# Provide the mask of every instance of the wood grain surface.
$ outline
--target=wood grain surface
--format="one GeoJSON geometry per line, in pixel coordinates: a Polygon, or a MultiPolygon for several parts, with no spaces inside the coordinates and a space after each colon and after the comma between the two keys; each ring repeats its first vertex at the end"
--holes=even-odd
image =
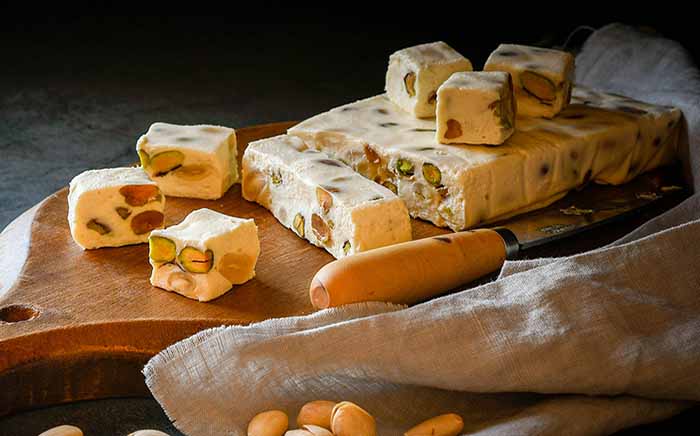
{"type": "MultiPolygon", "coordinates": [[[[67,188],[57,192],[40,205],[33,219],[27,259],[18,279],[12,287],[0,296],[0,416],[29,408],[86,399],[147,394],[140,371],[147,359],[169,345],[202,329],[225,324],[245,324],[266,319],[310,313],[313,309],[307,296],[311,279],[318,269],[333,259],[327,252],[306,242],[284,227],[265,209],[242,199],[239,185],[235,185],[223,198],[214,201],[168,197],[165,208],[166,226],[178,223],[192,210],[204,207],[243,218],[254,218],[259,230],[261,254],[257,264],[255,278],[210,303],[202,303],[150,286],[147,244],[83,251],[71,238],[67,221],[67,188]]],[[[238,130],[239,158],[250,141],[283,133],[294,123],[277,123],[238,130]]],[[[413,220],[414,239],[447,232],[427,223],[413,220]]]]}

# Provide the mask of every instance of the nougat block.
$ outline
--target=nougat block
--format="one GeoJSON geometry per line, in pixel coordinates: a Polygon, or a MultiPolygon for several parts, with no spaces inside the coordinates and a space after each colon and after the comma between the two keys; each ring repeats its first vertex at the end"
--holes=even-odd
{"type": "Polygon", "coordinates": [[[538,117],[552,118],[568,105],[571,97],[572,83],[574,72],[574,57],[569,53],[557,50],[510,44],[501,44],[489,57],[484,66],[484,71],[502,71],[509,72],[512,76],[519,115],[538,117]]]}
{"type": "Polygon", "coordinates": [[[242,191],[244,199],[257,202],[267,208],[285,226],[291,229],[299,236],[324,249],[337,258],[380,247],[411,240],[412,234],[408,211],[403,201],[388,189],[364,178],[342,162],[330,158],[325,154],[307,147],[301,139],[291,136],[282,135],[272,138],[253,142],[248,145],[242,161],[242,191]]]}
{"type": "Polygon", "coordinates": [[[514,131],[516,106],[510,74],[505,72],[457,72],[441,85],[438,91],[436,118],[437,131],[436,136],[437,141],[444,144],[474,144],[501,145],[514,131]]]}
{"type": "Polygon", "coordinates": [[[136,146],[142,166],[151,179],[155,181],[164,193],[169,196],[209,199],[217,199],[224,195],[231,185],[238,181],[236,136],[233,128],[209,125],[177,125],[158,122],[151,125],[147,133],[140,137],[136,146]]]}
{"type": "Polygon", "coordinates": [[[440,41],[431,43],[414,46],[397,51],[390,56],[386,78],[385,89],[389,98],[397,105],[407,112],[418,118],[435,117],[437,91],[438,87],[454,73],[460,71],[472,71],[472,65],[470,61],[444,42],[440,41]]]}
{"type": "Polygon", "coordinates": [[[681,111],[677,108],[646,103],[624,96],[600,91],[580,85],[576,85],[573,90],[571,103],[596,108],[601,108],[621,115],[638,123],[639,127],[635,142],[635,152],[630,155],[629,171],[625,180],[629,180],[647,169],[670,164],[677,159],[681,119],[681,111]]]}
{"type": "Polygon", "coordinates": [[[150,279],[151,285],[201,301],[209,301],[222,295],[235,285],[244,283],[255,276],[255,267],[260,251],[257,229],[253,219],[245,219],[234,217],[207,209],[199,209],[192,212],[179,224],[152,233],[149,239],[149,260],[153,270],[150,279]]]}
{"type": "Polygon", "coordinates": [[[68,199],[68,220],[71,234],[75,242],[85,249],[120,246],[146,242],[151,230],[163,227],[165,198],[155,182],[151,181],[141,168],[112,168],[86,171],[73,178],[70,184],[68,199]]]}
{"type": "Polygon", "coordinates": [[[672,155],[677,148],[680,113],[677,109],[659,106],[645,107],[638,102],[633,105],[645,113],[635,116],[631,101],[616,110],[585,104],[571,104],[554,119],[519,117],[516,122],[516,131],[499,147],[472,145],[443,145],[435,140],[436,120],[414,118],[391,103],[384,94],[338,107],[304,121],[289,129],[288,133],[300,138],[309,146],[344,162],[366,177],[396,190],[412,216],[430,221],[439,226],[460,230],[546,206],[562,196],[569,190],[589,182],[617,184],[630,179],[631,175],[654,168],[663,160],[655,158],[647,161],[634,161],[646,137],[654,138],[659,156],[672,155]]]}

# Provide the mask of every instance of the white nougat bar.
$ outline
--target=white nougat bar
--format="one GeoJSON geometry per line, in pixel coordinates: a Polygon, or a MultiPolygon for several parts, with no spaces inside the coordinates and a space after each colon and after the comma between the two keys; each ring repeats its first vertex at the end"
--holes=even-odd
{"type": "MultiPolygon", "coordinates": [[[[435,139],[435,120],[418,120],[398,108],[384,94],[339,107],[311,118],[290,129],[288,133],[300,137],[308,145],[345,162],[369,179],[395,188],[412,215],[432,222],[438,226],[459,230],[545,206],[563,196],[569,190],[589,181],[605,183],[622,183],[631,177],[629,159],[641,145],[636,139],[644,124],[637,115],[581,104],[572,104],[553,120],[522,118],[516,119],[516,132],[499,147],[448,145],[439,144],[435,139]]],[[[675,149],[677,122],[656,133],[667,139],[658,143],[661,148],[675,149]]],[[[652,168],[661,161],[651,160],[634,170],[634,174],[652,168]]],[[[677,109],[659,108],[660,112],[672,118],[679,116],[677,109]]]]}
{"type": "Polygon", "coordinates": [[[257,202],[267,208],[285,226],[293,230],[297,235],[326,250],[337,258],[355,253],[410,240],[412,236],[410,218],[404,202],[386,188],[367,180],[342,163],[318,151],[309,148],[297,137],[283,135],[253,142],[248,145],[242,161],[242,191],[244,199],[257,202]]]}
{"type": "Polygon", "coordinates": [[[237,143],[234,129],[220,126],[206,125],[177,125],[159,122],[151,125],[147,133],[140,137],[136,145],[142,167],[159,186],[164,193],[169,196],[208,199],[217,199],[224,195],[231,185],[238,181],[237,156],[237,143]]]}
{"type": "Polygon", "coordinates": [[[203,302],[209,301],[226,293],[233,285],[245,283],[255,276],[255,267],[260,251],[260,246],[256,226],[253,219],[238,218],[207,209],[199,209],[192,212],[180,223],[162,230],[153,231],[149,239],[149,261],[152,266],[151,285],[203,302]]]}
{"type": "Polygon", "coordinates": [[[72,236],[75,242],[85,249],[119,246],[147,242],[150,230],[162,227],[164,217],[163,213],[165,198],[156,184],[152,182],[141,168],[110,168],[85,171],[71,180],[68,197],[68,220],[72,236]]]}

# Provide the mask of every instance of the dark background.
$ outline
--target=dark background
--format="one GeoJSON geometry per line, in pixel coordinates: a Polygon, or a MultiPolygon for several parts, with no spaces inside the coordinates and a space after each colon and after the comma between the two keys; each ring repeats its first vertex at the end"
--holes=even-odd
{"type": "MultiPolygon", "coordinates": [[[[609,4],[580,3],[534,4],[526,8],[500,4],[458,6],[448,3],[396,3],[393,10],[378,12],[378,3],[366,5],[351,3],[336,9],[305,6],[290,8],[263,2],[255,9],[238,7],[232,16],[213,9],[211,17],[141,17],[85,16],[37,17],[0,7],[0,230],[25,210],[63,186],[82,170],[129,164],[138,160],[134,150],[137,138],[155,120],[184,124],[207,123],[236,127],[285,120],[299,120],[341,104],[382,92],[387,58],[395,50],[419,43],[444,40],[470,59],[479,70],[489,53],[502,41],[562,48],[570,33],[580,25],[596,27],[615,21],[649,28],[681,42],[698,59],[697,25],[692,13],[669,11],[671,4],[637,4],[632,11],[612,11],[609,4]]],[[[116,434],[150,426],[171,430],[165,417],[154,402],[109,400],[58,407],[0,419],[0,434],[35,434],[42,429],[65,422],[74,422],[94,434],[116,434]]],[[[632,430],[626,434],[693,434],[684,428],[698,408],[668,422],[632,430]]],[[[584,29],[572,36],[568,48],[576,49],[590,32],[584,29]]]]}

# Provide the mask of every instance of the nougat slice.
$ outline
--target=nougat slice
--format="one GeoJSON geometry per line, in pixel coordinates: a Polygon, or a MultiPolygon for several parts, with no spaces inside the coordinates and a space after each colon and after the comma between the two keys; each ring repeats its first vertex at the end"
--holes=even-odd
{"type": "Polygon", "coordinates": [[[206,125],[177,125],[158,122],[151,125],[147,133],[140,137],[136,146],[142,166],[148,174],[158,185],[165,194],[169,196],[208,199],[217,199],[224,195],[231,185],[238,181],[236,134],[234,129],[220,126],[206,125]]]}
{"type": "Polygon", "coordinates": [[[140,168],[110,168],[86,171],[73,178],[70,184],[68,199],[68,220],[71,234],[75,242],[85,249],[120,246],[146,242],[151,230],[163,227],[165,198],[156,183],[150,180],[145,172],[140,168]]]}
{"type": "Polygon", "coordinates": [[[510,74],[505,72],[456,72],[439,87],[436,117],[436,141],[445,144],[473,144],[500,145],[514,132],[516,107],[510,74]]]}
{"type": "Polygon", "coordinates": [[[519,115],[527,116],[552,118],[567,106],[571,98],[572,84],[574,72],[574,57],[569,53],[557,50],[510,44],[501,44],[489,57],[484,66],[484,71],[502,71],[509,72],[512,76],[519,115]]]}
{"type": "Polygon", "coordinates": [[[318,151],[307,148],[303,141],[296,137],[283,135],[250,143],[245,152],[242,163],[242,191],[244,199],[257,202],[267,208],[285,226],[291,229],[299,236],[324,249],[337,258],[376,248],[410,240],[412,236],[409,214],[402,200],[388,189],[364,178],[345,164],[318,151]]]}
{"type": "Polygon", "coordinates": [[[227,215],[204,208],[193,211],[179,224],[152,233],[149,240],[149,259],[152,269],[150,280],[152,285],[203,302],[209,301],[223,295],[235,285],[244,283],[255,277],[255,267],[260,251],[257,229],[253,219],[243,219],[227,215]]]}
{"type": "Polygon", "coordinates": [[[472,70],[472,65],[470,61],[444,42],[440,41],[418,45],[397,51],[390,56],[386,77],[385,89],[389,98],[397,105],[407,112],[418,118],[434,117],[436,108],[437,88],[455,72],[472,70]]]}

